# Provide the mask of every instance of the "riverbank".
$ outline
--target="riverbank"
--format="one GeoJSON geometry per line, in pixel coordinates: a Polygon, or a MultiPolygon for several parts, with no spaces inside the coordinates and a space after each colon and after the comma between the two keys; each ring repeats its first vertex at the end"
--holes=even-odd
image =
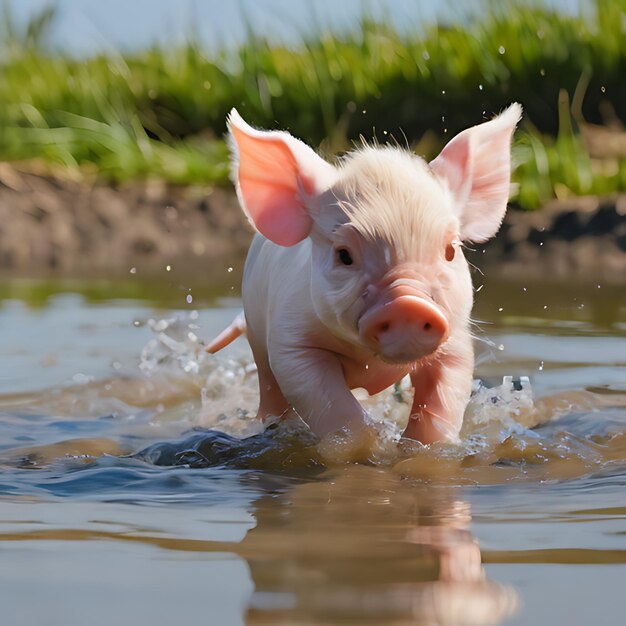
{"type": "MultiPolygon", "coordinates": [[[[216,263],[238,265],[245,255],[252,233],[231,190],[208,186],[180,186],[154,180],[115,187],[21,171],[11,164],[0,164],[0,266],[3,271],[23,275],[53,274],[57,276],[118,275],[139,271],[144,275],[156,275],[168,267],[197,276],[209,272],[216,263]]],[[[469,260],[484,271],[518,277],[563,277],[575,276],[619,282],[626,281],[626,194],[602,197],[589,196],[551,202],[542,210],[530,212],[510,208],[501,231],[493,241],[468,252],[469,260]]]]}
{"type": "MultiPolygon", "coordinates": [[[[456,132],[492,117],[513,101],[521,103],[525,111],[513,145],[515,201],[522,209],[537,210],[555,197],[626,192],[625,104],[624,76],[626,65],[621,1],[591,0],[572,13],[547,6],[479,0],[470,11],[449,11],[440,22],[398,26],[382,18],[363,17],[344,29],[323,29],[313,23],[289,46],[256,34],[251,21],[248,39],[238,47],[219,45],[216,49],[206,50],[190,31],[188,41],[156,44],[148,49],[111,50],[78,59],[48,44],[56,26],[54,9],[46,8],[22,26],[6,10],[0,36],[0,50],[4,51],[0,76],[0,162],[35,161],[55,172],[59,167],[80,176],[118,186],[151,177],[179,185],[227,185],[228,152],[223,140],[228,112],[235,106],[250,125],[268,129],[286,129],[326,156],[343,154],[364,137],[377,143],[406,146],[430,161],[456,132]]],[[[407,7],[407,17],[419,18],[419,9],[407,7]]]]}
{"type": "Polygon", "coordinates": [[[0,267],[23,275],[43,273],[74,276],[89,273],[121,274],[140,269],[144,275],[155,274],[168,266],[198,271],[214,262],[243,256],[251,238],[251,231],[246,224],[233,193],[224,189],[207,186],[180,186],[158,181],[139,182],[116,187],[22,172],[7,163],[0,165],[0,267]]]}
{"type": "Polygon", "coordinates": [[[530,212],[509,208],[501,229],[497,236],[485,246],[475,247],[475,251],[467,253],[468,260],[485,271],[517,279],[556,279],[599,280],[626,284],[626,193],[603,197],[593,196],[574,197],[566,200],[554,200],[538,211],[530,212]]]}

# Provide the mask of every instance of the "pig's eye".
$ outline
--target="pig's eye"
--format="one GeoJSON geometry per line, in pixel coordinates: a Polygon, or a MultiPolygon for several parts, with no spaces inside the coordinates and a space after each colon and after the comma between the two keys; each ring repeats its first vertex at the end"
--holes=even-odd
{"type": "Polygon", "coordinates": [[[454,259],[456,251],[456,249],[455,242],[451,242],[446,245],[445,252],[445,257],[446,261],[450,262],[454,259]]]}
{"type": "Polygon", "coordinates": [[[340,262],[344,265],[348,266],[353,264],[353,260],[351,255],[349,251],[345,248],[341,248],[337,250],[337,257],[340,262]]]}

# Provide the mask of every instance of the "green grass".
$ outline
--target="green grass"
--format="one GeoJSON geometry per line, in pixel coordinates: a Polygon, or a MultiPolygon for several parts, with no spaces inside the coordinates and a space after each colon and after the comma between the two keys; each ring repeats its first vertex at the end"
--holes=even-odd
{"type": "Polygon", "coordinates": [[[580,137],[574,134],[560,134],[555,139],[538,136],[532,133],[522,133],[516,147],[517,152],[524,155],[523,161],[514,173],[518,188],[513,201],[523,208],[530,209],[539,208],[555,197],[562,199],[584,195],[606,195],[626,191],[626,159],[601,161],[591,159],[580,137]]]}
{"type": "Polygon", "coordinates": [[[21,31],[6,12],[0,44],[4,51],[0,74],[0,158],[18,160],[35,158],[97,175],[114,182],[155,175],[178,183],[227,181],[226,153],[222,139],[226,114],[235,105],[249,122],[268,128],[283,126],[327,154],[347,149],[358,136],[406,139],[428,158],[455,132],[496,112],[513,100],[525,106],[525,123],[520,134],[518,154],[526,159],[517,172],[519,205],[533,209],[556,195],[607,192],[626,189],[624,160],[608,169],[590,159],[574,125],[564,123],[571,115],[558,106],[559,94],[569,94],[580,110],[576,121],[602,122],[602,112],[611,108],[623,118],[626,114],[626,0],[592,0],[580,16],[570,17],[520,2],[486,2],[467,25],[434,25],[404,34],[366,18],[348,33],[306,33],[296,48],[273,45],[251,33],[248,42],[236,51],[208,55],[196,41],[178,48],[161,47],[130,54],[107,54],[79,60],[49,49],[47,39],[54,22],[53,12],[42,13],[21,31]]]}

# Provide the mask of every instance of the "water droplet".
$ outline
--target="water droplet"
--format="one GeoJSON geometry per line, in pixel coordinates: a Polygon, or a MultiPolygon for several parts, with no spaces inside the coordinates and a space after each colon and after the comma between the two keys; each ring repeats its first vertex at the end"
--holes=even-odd
{"type": "Polygon", "coordinates": [[[501,344],[498,346],[498,350],[500,351],[504,351],[505,346],[503,345],[505,344],[501,344]]]}
{"type": "Polygon", "coordinates": [[[171,265],[166,265],[166,271],[169,272],[171,271],[171,265]]]}
{"type": "Polygon", "coordinates": [[[539,371],[543,371],[544,367],[544,363],[543,359],[540,363],[539,367],[538,368],[539,371]]]}
{"type": "Polygon", "coordinates": [[[446,93],[446,91],[444,90],[441,91],[442,95],[445,95],[446,93]]]}
{"type": "Polygon", "coordinates": [[[503,55],[506,51],[504,47],[505,46],[500,46],[498,49],[499,54],[503,55]]]}
{"type": "Polygon", "coordinates": [[[150,324],[154,331],[158,332],[162,332],[166,330],[168,328],[169,324],[168,320],[164,319],[161,319],[155,322],[153,321],[155,320],[150,320],[149,324],[150,324]]]}
{"type": "Polygon", "coordinates": [[[601,287],[600,283],[599,285],[598,283],[597,288],[600,289],[601,287]]]}
{"type": "Polygon", "coordinates": [[[83,373],[76,373],[72,378],[73,382],[77,384],[83,385],[88,383],[92,381],[94,379],[93,376],[90,376],[83,373]]]}
{"type": "Polygon", "coordinates": [[[548,305],[544,305],[543,308],[545,311],[548,307],[548,305]]]}
{"type": "Polygon", "coordinates": [[[137,327],[141,326],[141,324],[140,320],[133,320],[133,326],[137,327]]]}
{"type": "Polygon", "coordinates": [[[522,288],[524,292],[527,292],[527,288],[525,287],[522,288]]]}
{"type": "Polygon", "coordinates": [[[602,93],[606,93],[606,89],[605,86],[601,86],[600,90],[601,90],[602,93]]]}
{"type": "Polygon", "coordinates": [[[497,310],[500,312],[504,311],[503,310],[503,307],[501,307],[497,310]]]}
{"type": "Polygon", "coordinates": [[[228,273],[231,273],[233,271],[233,267],[231,266],[227,268],[228,273]]]}
{"type": "Polygon", "coordinates": [[[193,298],[191,294],[188,294],[186,297],[186,301],[189,305],[190,304],[193,302],[193,298]]]}
{"type": "Polygon", "coordinates": [[[484,286],[482,283],[476,290],[476,292],[478,292],[482,290],[484,286]]]}
{"type": "Polygon", "coordinates": [[[546,74],[545,69],[543,68],[541,68],[539,72],[541,76],[545,76],[546,74]]]}
{"type": "Polygon", "coordinates": [[[422,55],[424,60],[428,61],[430,59],[430,55],[429,55],[428,51],[425,50],[422,55]]]}
{"type": "Polygon", "coordinates": [[[364,108],[362,111],[363,114],[366,114],[367,112],[366,108],[365,110],[364,108]]]}
{"type": "Polygon", "coordinates": [[[130,274],[136,274],[137,270],[136,267],[131,267],[129,271],[130,274]]]}
{"type": "Polygon", "coordinates": [[[479,90],[483,91],[481,90],[483,90],[483,85],[481,84],[479,84],[479,90]]]}

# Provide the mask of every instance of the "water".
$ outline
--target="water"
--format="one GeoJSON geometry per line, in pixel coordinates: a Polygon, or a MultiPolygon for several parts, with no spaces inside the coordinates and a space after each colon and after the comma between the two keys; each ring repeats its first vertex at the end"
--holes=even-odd
{"type": "Polygon", "coordinates": [[[171,624],[617,624],[622,619],[626,561],[626,300],[622,286],[523,284],[484,279],[474,316],[483,321],[476,374],[481,381],[467,414],[463,445],[426,448],[392,438],[407,411],[404,388],[368,401],[374,416],[385,423],[390,440],[382,441],[370,465],[342,464],[322,447],[297,423],[275,425],[263,435],[250,418],[256,403],[255,372],[244,340],[217,359],[203,354],[201,341],[212,336],[238,311],[239,301],[194,284],[192,306],[185,301],[190,287],[169,278],[156,289],[136,275],[130,283],[2,281],[0,316],[0,600],[4,623],[62,625],[128,623],[171,624]],[[518,391],[502,376],[530,377],[518,391]]]}

